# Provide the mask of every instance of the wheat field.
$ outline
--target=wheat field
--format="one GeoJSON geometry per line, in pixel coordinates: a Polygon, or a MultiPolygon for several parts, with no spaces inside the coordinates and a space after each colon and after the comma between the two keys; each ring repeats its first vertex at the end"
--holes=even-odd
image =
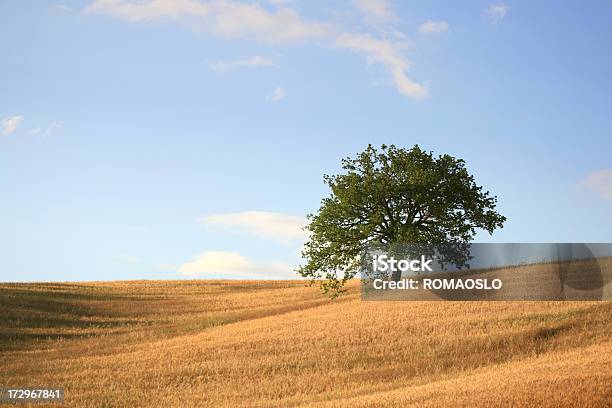
{"type": "Polygon", "coordinates": [[[317,289],[299,281],[127,281],[121,282],[0,284],[0,385],[64,387],[66,407],[123,407],[140,406],[163,407],[347,407],[466,406],[612,406],[612,302],[445,302],[441,301],[383,302],[361,301],[358,284],[353,281],[347,294],[333,301],[323,296],[317,289]]]}

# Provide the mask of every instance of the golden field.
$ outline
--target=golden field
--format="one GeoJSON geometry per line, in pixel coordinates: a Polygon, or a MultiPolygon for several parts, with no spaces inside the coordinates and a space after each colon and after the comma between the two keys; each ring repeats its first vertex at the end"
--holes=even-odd
{"type": "Polygon", "coordinates": [[[333,301],[323,296],[316,288],[299,281],[127,281],[123,282],[0,284],[0,385],[64,387],[66,391],[65,406],[88,407],[129,407],[133,406],[178,407],[220,406],[239,407],[374,407],[438,406],[612,406],[612,302],[456,302],[444,301],[383,302],[361,301],[357,282],[351,283],[349,293],[333,301]]]}

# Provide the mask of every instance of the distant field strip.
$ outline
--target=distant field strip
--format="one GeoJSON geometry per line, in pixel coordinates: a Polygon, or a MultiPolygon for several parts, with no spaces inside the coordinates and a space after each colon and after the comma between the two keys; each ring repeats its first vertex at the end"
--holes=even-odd
{"type": "Polygon", "coordinates": [[[612,402],[612,302],[426,302],[361,302],[358,282],[351,283],[348,294],[332,301],[322,296],[317,289],[298,281],[133,281],[127,282],[0,284],[0,385],[15,386],[45,385],[65,387],[66,406],[107,407],[144,406],[164,407],[217,406],[242,407],[336,407],[472,406],[476,403],[487,406],[610,406],[612,402]]]}

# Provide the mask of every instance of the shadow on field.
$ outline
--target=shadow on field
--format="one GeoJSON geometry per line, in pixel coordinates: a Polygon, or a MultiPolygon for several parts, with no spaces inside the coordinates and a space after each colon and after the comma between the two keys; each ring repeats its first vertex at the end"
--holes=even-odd
{"type": "Polygon", "coordinates": [[[80,289],[71,284],[70,290],[89,290],[89,293],[70,292],[66,291],[66,285],[40,284],[22,284],[19,288],[9,284],[4,284],[0,289],[0,313],[3,317],[0,321],[0,350],[12,350],[25,348],[33,342],[87,337],[97,330],[126,326],[139,322],[135,320],[122,318],[123,314],[101,306],[99,302],[107,302],[111,300],[117,300],[117,297],[102,293],[91,293],[91,287],[83,286],[80,289]]]}

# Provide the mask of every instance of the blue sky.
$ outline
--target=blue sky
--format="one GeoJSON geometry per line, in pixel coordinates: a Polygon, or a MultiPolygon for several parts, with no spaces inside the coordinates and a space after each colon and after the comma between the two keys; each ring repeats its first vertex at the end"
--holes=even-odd
{"type": "Polygon", "coordinates": [[[473,2],[350,0],[338,2],[320,1],[157,0],[151,1],[94,0],[69,2],[0,2],[0,121],[0,281],[245,277],[288,277],[290,268],[299,263],[300,225],[306,213],[315,211],[326,192],[321,175],[339,171],[340,158],[360,152],[368,143],[421,147],[463,158],[479,183],[499,197],[499,210],[508,217],[507,225],[492,236],[478,235],[481,242],[612,242],[612,48],[611,3],[606,1],[553,3],[541,1],[473,2]]]}

